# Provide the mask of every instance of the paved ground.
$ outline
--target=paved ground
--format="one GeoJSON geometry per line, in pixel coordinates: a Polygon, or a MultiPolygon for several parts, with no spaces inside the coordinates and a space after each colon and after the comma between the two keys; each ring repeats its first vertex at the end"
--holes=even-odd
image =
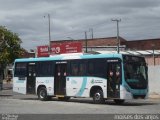
{"type": "Polygon", "coordinates": [[[92,103],[92,99],[80,98],[74,98],[72,99],[68,102],[59,101],[55,98],[49,101],[39,101],[35,95],[20,95],[12,92],[12,85],[10,84],[4,84],[4,90],[0,91],[0,113],[6,113],[25,114],[107,114],[112,113],[110,114],[131,113],[155,113],[160,113],[160,98],[159,94],[154,93],[154,94],[150,96],[150,99],[144,100],[127,101],[122,105],[117,105],[112,101],[108,101],[107,100],[105,104],[94,104],[92,103]]]}
{"type": "Polygon", "coordinates": [[[160,99],[152,99],[144,100],[128,101],[122,105],[117,105],[113,103],[115,102],[110,101],[106,101],[106,103],[97,105],[92,103],[92,99],[80,98],[76,99],[72,99],[68,102],[59,101],[55,98],[54,98],[50,101],[38,101],[37,96],[31,95],[25,95],[13,94],[11,90],[7,89],[0,92],[0,113],[5,113],[24,114],[103,114],[116,113],[114,114],[121,113],[156,113],[160,113],[160,99]]]}
{"type": "Polygon", "coordinates": [[[105,104],[93,104],[91,99],[82,98],[72,99],[68,102],[59,101],[55,98],[49,101],[39,101],[35,95],[20,95],[12,92],[12,85],[10,84],[4,84],[4,90],[0,91],[0,119],[7,120],[13,119],[16,120],[37,120],[35,119],[42,120],[76,120],[98,120],[96,119],[102,120],[111,119],[109,120],[128,119],[128,117],[133,120],[138,119],[136,114],[145,114],[143,115],[138,115],[141,119],[147,117],[148,119],[148,115],[153,118],[155,118],[151,120],[159,120],[160,118],[160,98],[159,94],[155,93],[152,94],[148,100],[126,101],[125,104],[121,105],[117,105],[112,101],[108,101],[107,100],[105,104]],[[111,114],[113,115],[108,115],[111,114]]]}

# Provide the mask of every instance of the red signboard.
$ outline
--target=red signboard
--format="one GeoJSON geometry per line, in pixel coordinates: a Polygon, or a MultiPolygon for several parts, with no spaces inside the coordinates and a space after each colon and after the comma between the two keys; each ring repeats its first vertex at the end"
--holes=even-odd
{"type": "Polygon", "coordinates": [[[48,57],[49,55],[48,48],[47,44],[46,46],[38,46],[37,49],[37,57],[48,57]]]}
{"type": "Polygon", "coordinates": [[[68,43],[56,44],[51,45],[51,54],[57,54],[72,53],[78,53],[82,52],[82,44],[78,42],[73,42],[71,43],[72,42],[68,43]]]}
{"type": "MultiPolygon", "coordinates": [[[[82,51],[82,43],[80,42],[65,42],[67,43],[55,44],[51,45],[50,54],[53,55],[58,54],[73,53],[81,53],[82,51]]],[[[37,47],[38,53],[38,55],[36,56],[41,57],[45,57],[49,56],[48,47],[49,46],[39,46],[37,47]]]]}

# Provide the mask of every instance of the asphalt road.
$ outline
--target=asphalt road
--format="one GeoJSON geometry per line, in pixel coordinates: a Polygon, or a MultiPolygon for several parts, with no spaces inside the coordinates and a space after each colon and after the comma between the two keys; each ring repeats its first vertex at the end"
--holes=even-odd
{"type": "Polygon", "coordinates": [[[4,113],[4,114],[8,113],[19,114],[128,114],[132,113],[137,114],[151,114],[149,113],[155,114],[160,113],[160,99],[151,99],[143,100],[127,101],[122,105],[117,105],[112,101],[106,101],[105,104],[94,104],[92,103],[92,99],[80,98],[74,98],[69,101],[70,102],[59,101],[55,98],[49,101],[38,101],[37,96],[31,95],[22,95],[16,94],[11,91],[6,89],[0,92],[0,114],[4,113]]]}
{"type": "Polygon", "coordinates": [[[10,84],[4,84],[4,90],[0,91],[0,120],[54,120],[126,120],[124,119],[131,120],[160,120],[160,96],[156,94],[153,95],[149,97],[155,99],[139,100],[131,101],[127,101],[122,105],[117,105],[112,101],[106,101],[105,104],[93,104],[92,99],[80,98],[73,98],[68,102],[59,101],[55,98],[49,101],[39,101],[35,95],[23,95],[17,94],[12,92],[12,85],[10,84]]]}
{"type": "Polygon", "coordinates": [[[143,120],[160,120],[160,99],[137,100],[135,101],[127,101],[122,105],[117,105],[112,101],[106,101],[105,104],[93,104],[92,99],[80,98],[73,98],[68,102],[59,101],[55,98],[49,101],[39,101],[35,95],[20,95],[12,92],[11,88],[10,86],[6,86],[4,90],[0,92],[0,119],[5,120],[126,120],[124,119],[131,120],[138,120],[136,119],[143,120]]]}

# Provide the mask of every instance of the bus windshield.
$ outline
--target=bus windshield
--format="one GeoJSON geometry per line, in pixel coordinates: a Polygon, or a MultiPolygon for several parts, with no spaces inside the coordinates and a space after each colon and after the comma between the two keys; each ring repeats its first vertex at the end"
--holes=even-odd
{"type": "Polygon", "coordinates": [[[131,56],[130,55],[131,58],[127,60],[128,59],[125,59],[124,64],[124,71],[125,79],[129,86],[133,89],[146,89],[147,85],[147,78],[148,80],[147,73],[147,67],[145,62],[143,58],[137,57],[134,56],[134,58],[131,56]]]}

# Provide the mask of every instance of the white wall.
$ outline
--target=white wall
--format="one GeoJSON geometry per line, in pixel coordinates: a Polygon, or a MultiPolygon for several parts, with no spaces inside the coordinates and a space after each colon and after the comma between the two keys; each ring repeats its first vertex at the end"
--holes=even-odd
{"type": "Polygon", "coordinates": [[[151,93],[155,92],[159,94],[160,94],[160,65],[156,66],[148,66],[148,71],[149,85],[149,92],[151,93]]]}

